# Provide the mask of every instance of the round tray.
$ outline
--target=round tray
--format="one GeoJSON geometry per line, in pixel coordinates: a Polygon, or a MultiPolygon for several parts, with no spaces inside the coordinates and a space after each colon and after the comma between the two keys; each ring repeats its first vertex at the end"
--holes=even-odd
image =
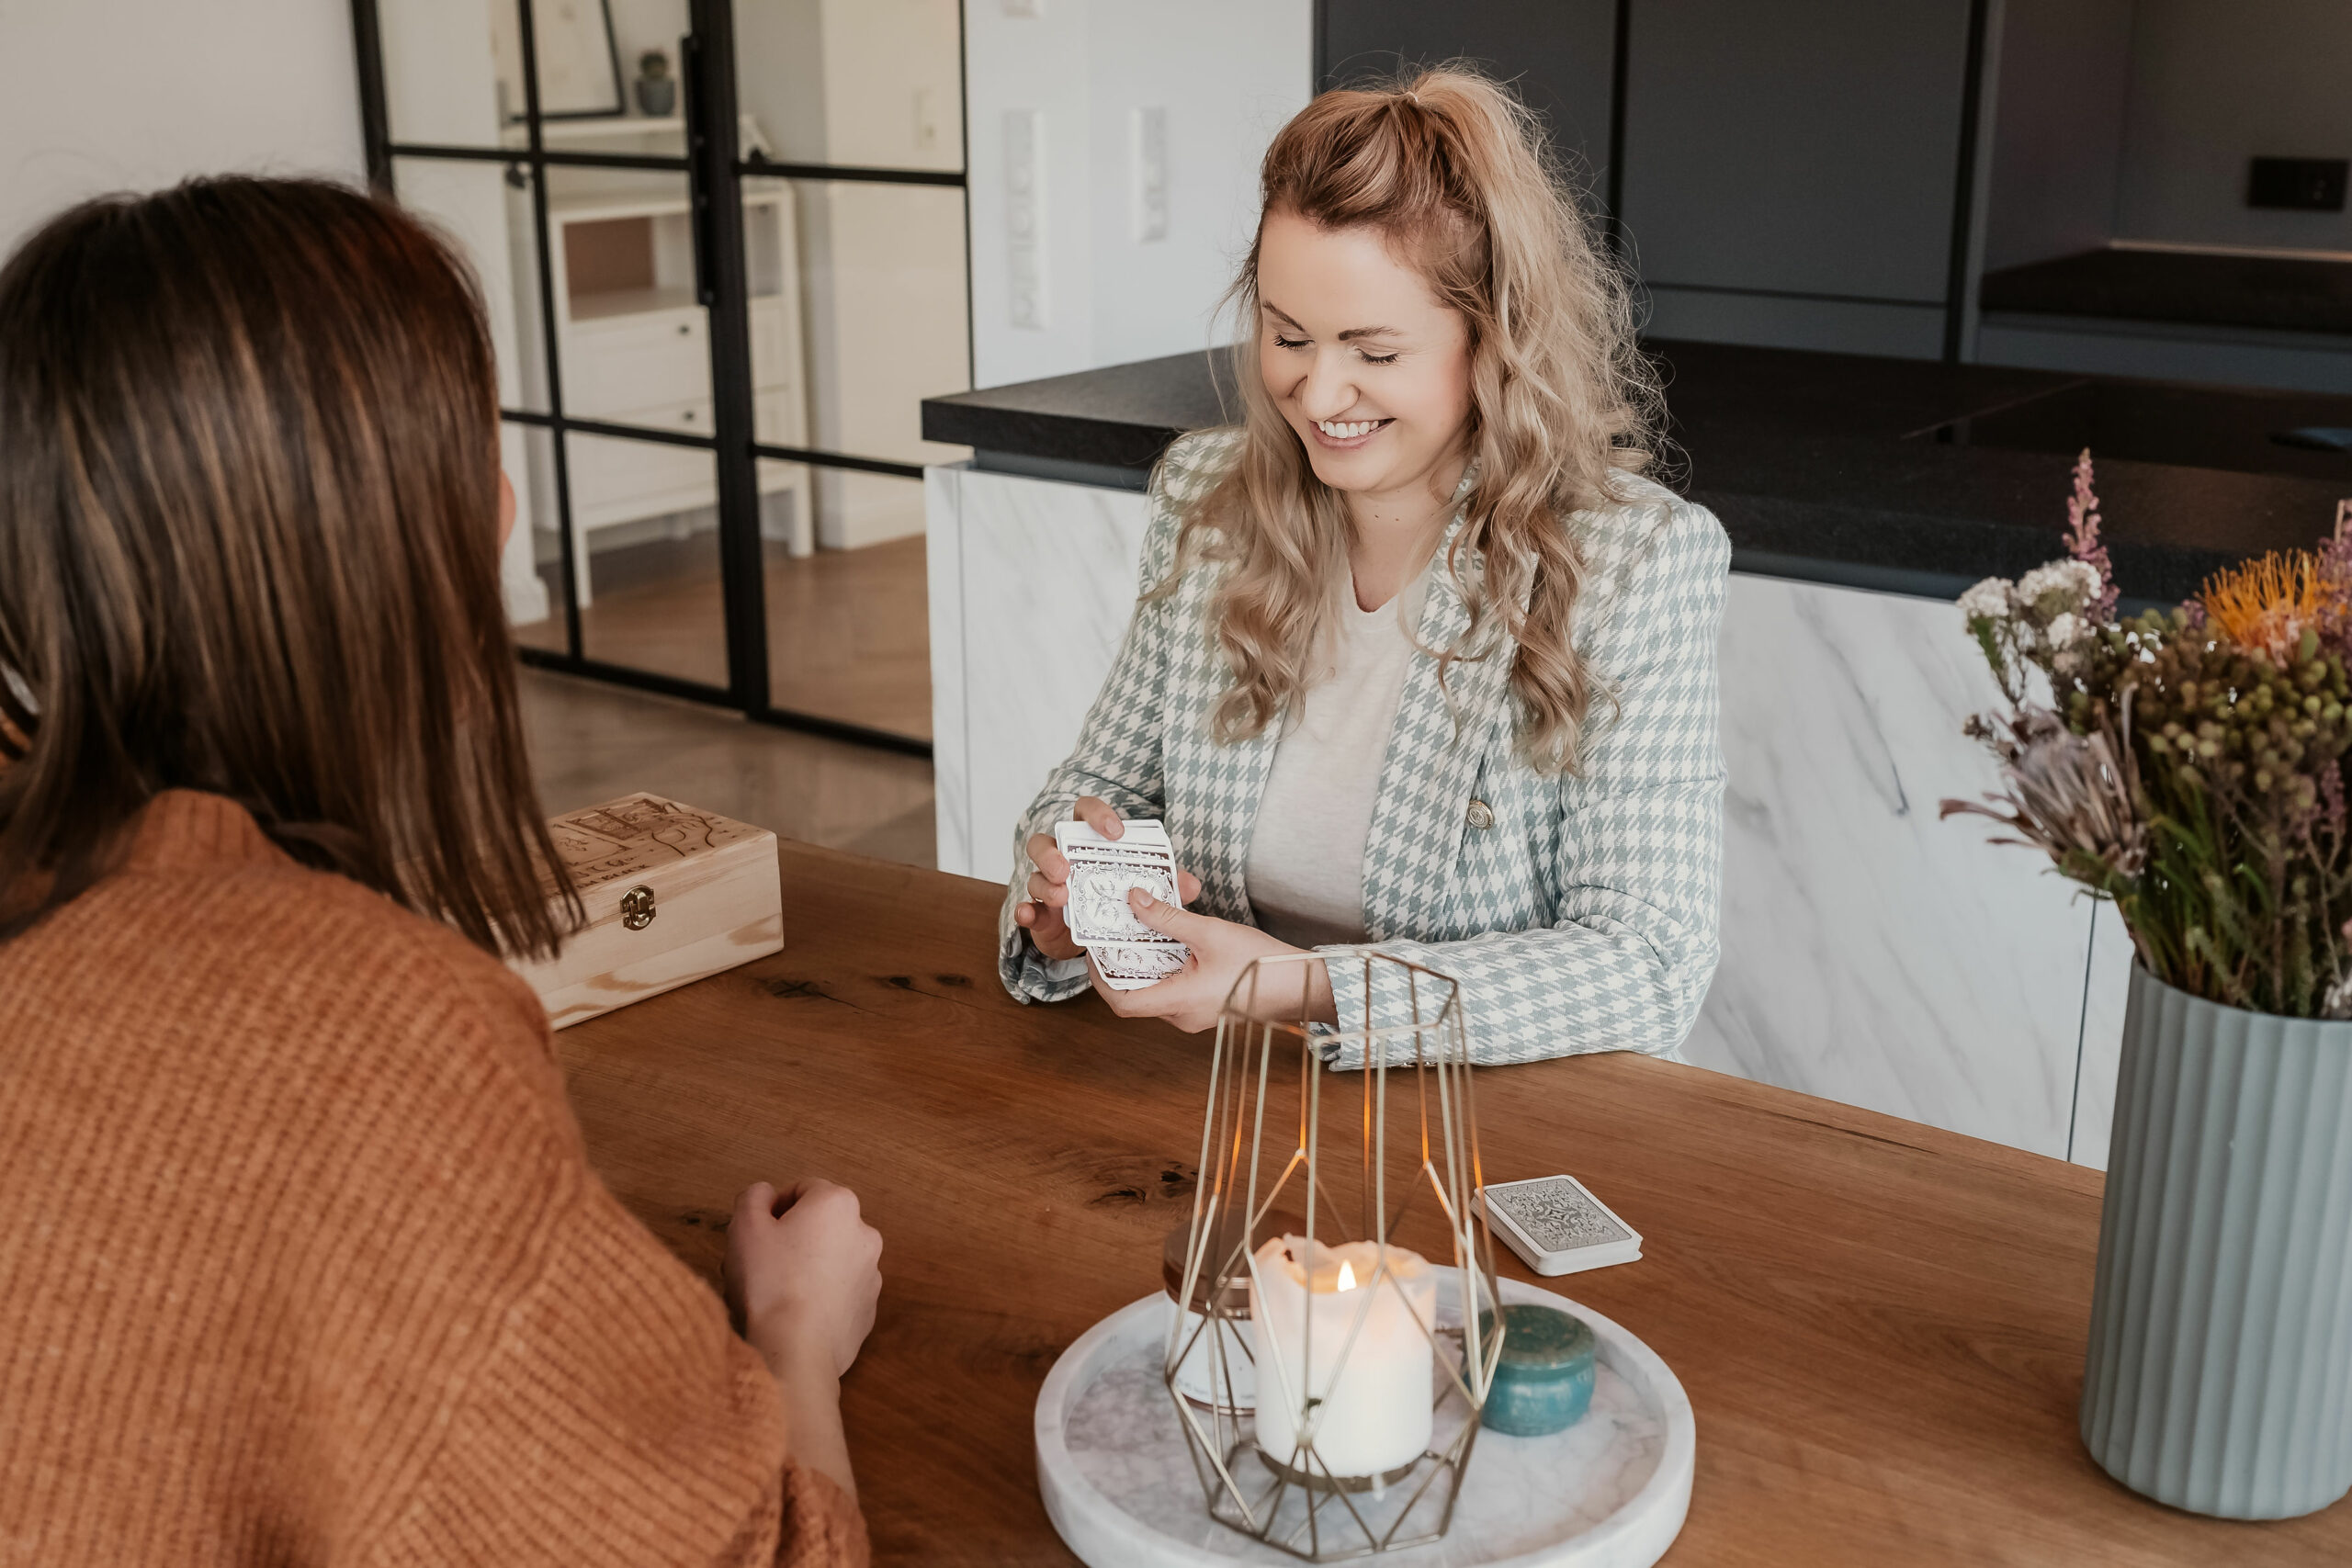
{"type": "MultiPolygon", "coordinates": [[[[1687,1514],[1694,1463],[1695,1423],[1688,1397],[1666,1363],[1643,1342],[1610,1320],[1552,1292],[1507,1278],[1499,1282],[1503,1302],[1553,1305],[1583,1318],[1596,1336],[1596,1389],[1589,1416],[1566,1431],[1544,1438],[1514,1438],[1491,1429],[1479,1432],[1449,1529],[1442,1540],[1383,1554],[1380,1562],[1425,1568],[1649,1568],[1672,1543],[1687,1514]]],[[[1046,1510],[1065,1542],[1091,1568],[1227,1568],[1235,1562],[1296,1563],[1298,1557],[1215,1522],[1161,1371],[1170,1302],[1155,1293],[1099,1322],[1062,1354],[1041,1389],[1035,1416],[1039,1480],[1046,1510]]],[[[1438,1268],[1441,1304],[1453,1301],[1452,1269],[1438,1268]]],[[[1451,1306],[1441,1305],[1440,1326],[1457,1326],[1451,1306]]]]}

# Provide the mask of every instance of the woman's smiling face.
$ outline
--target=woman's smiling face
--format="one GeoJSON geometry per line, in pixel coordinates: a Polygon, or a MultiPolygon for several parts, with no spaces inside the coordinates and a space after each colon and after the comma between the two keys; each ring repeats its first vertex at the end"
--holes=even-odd
{"type": "Polygon", "coordinates": [[[1300,437],[1317,478],[1334,489],[1368,499],[1426,491],[1449,493],[1464,456],[1471,407],[1471,355],[1467,326],[1460,313],[1437,299],[1422,274],[1392,253],[1385,236],[1369,228],[1326,229],[1293,213],[1277,209],[1262,220],[1257,269],[1261,367],[1265,388],[1300,437]]]}

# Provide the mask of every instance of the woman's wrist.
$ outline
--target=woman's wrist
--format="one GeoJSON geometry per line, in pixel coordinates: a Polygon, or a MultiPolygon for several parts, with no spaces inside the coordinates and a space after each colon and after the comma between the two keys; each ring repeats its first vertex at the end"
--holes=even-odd
{"type": "Polygon", "coordinates": [[[813,1337],[796,1330],[796,1314],[777,1313],[746,1323],[746,1338],[765,1363],[780,1394],[786,1432],[786,1461],[827,1475],[854,1502],[856,1491],[840,1412],[840,1375],[831,1351],[813,1337]]]}
{"type": "Polygon", "coordinates": [[[746,1321],[744,1337],[759,1354],[780,1382],[787,1379],[814,1385],[820,1381],[839,1384],[831,1352],[812,1336],[799,1330],[802,1314],[786,1310],[775,1310],[746,1321]]]}
{"type": "MultiPolygon", "coordinates": [[[[1256,1000],[1249,1004],[1256,1016],[1266,1021],[1337,1024],[1336,999],[1329,980],[1327,961],[1276,964],[1260,973],[1276,977],[1253,994],[1256,1000]],[[1295,987],[1288,982],[1291,975],[1298,976],[1295,987]]],[[[1294,953],[1312,958],[1315,951],[1281,943],[1264,956],[1272,957],[1294,953]]]]}
{"type": "Polygon", "coordinates": [[[1308,1021],[1336,1025],[1338,1021],[1336,998],[1330,982],[1328,962],[1301,965],[1306,972],[1306,994],[1302,1005],[1302,1017],[1308,1021]]]}

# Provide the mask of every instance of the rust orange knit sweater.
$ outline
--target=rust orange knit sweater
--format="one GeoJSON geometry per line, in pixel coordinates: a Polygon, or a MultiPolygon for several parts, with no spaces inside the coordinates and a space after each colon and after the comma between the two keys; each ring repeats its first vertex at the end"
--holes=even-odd
{"type": "Polygon", "coordinates": [[[588,1168],[537,998],[498,962],[350,881],[297,867],[227,800],[174,792],[149,807],[123,867],[0,952],[0,1563],[51,1568],[154,1564],[825,1565],[863,1563],[865,1534],[854,1505],[824,1476],[786,1466],[778,1393],[713,1293],[626,1213],[588,1168]]]}

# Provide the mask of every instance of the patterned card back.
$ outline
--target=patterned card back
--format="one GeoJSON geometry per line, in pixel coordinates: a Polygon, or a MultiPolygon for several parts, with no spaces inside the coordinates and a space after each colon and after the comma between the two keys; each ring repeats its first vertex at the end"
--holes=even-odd
{"type": "Polygon", "coordinates": [[[1503,1213],[1545,1252],[1562,1252],[1631,1240],[1634,1234],[1600,1207],[1572,1179],[1566,1177],[1550,1177],[1486,1189],[1487,1204],[1503,1213]]]}

